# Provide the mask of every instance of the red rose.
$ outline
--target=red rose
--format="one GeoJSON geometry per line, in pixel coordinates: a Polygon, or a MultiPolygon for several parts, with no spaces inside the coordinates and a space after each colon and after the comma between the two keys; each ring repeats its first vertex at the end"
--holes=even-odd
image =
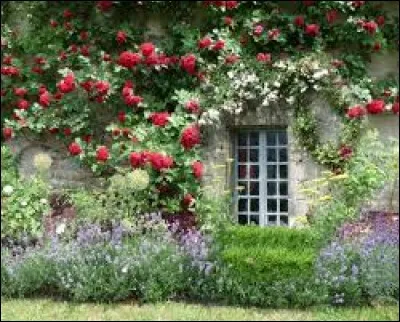
{"type": "Polygon", "coordinates": [[[95,83],[94,82],[93,80],[87,80],[87,81],[80,83],[80,85],[86,92],[90,92],[93,88],[95,83]]]}
{"type": "Polygon", "coordinates": [[[268,32],[268,39],[273,40],[279,39],[278,38],[280,34],[280,30],[276,28],[274,29],[273,29],[269,31],[268,32]]]}
{"type": "Polygon", "coordinates": [[[153,168],[154,169],[158,171],[163,171],[161,170],[167,169],[172,167],[174,162],[172,158],[163,154],[156,152],[154,152],[150,154],[148,159],[150,162],[153,168]]]}
{"type": "Polygon", "coordinates": [[[48,91],[46,91],[41,94],[40,93],[39,100],[39,104],[44,108],[45,108],[49,107],[51,100],[51,99],[50,95],[48,91]]]}
{"type": "Polygon", "coordinates": [[[375,42],[373,46],[373,50],[377,52],[380,51],[380,50],[382,46],[380,42],[375,42]]]}
{"type": "Polygon", "coordinates": [[[55,100],[61,100],[64,95],[64,94],[60,92],[56,92],[53,97],[55,100]]]}
{"type": "Polygon", "coordinates": [[[129,51],[125,51],[121,53],[118,60],[118,64],[122,66],[127,68],[131,68],[135,66],[140,63],[141,59],[141,56],[137,53],[133,53],[129,51]]]}
{"type": "Polygon", "coordinates": [[[395,114],[399,114],[399,102],[394,102],[392,106],[392,112],[395,114]]]}
{"type": "Polygon", "coordinates": [[[330,24],[334,23],[337,19],[338,18],[338,14],[337,10],[333,9],[331,10],[329,10],[326,14],[326,18],[328,23],[330,24]]]}
{"type": "Polygon", "coordinates": [[[120,111],[119,113],[118,111],[118,120],[122,123],[124,123],[126,120],[126,113],[124,111],[120,111]]]}
{"type": "Polygon", "coordinates": [[[126,42],[127,40],[127,36],[125,32],[123,31],[118,31],[117,34],[116,39],[119,45],[120,45],[126,42]]]}
{"type": "Polygon", "coordinates": [[[113,136],[120,136],[121,132],[121,130],[117,128],[113,130],[112,133],[113,136]]]}
{"type": "Polygon", "coordinates": [[[26,110],[30,107],[30,103],[27,100],[21,99],[17,101],[17,107],[22,110],[26,110]]]}
{"type": "Polygon", "coordinates": [[[224,17],[224,23],[229,26],[232,26],[233,22],[233,18],[228,16],[224,17]]]}
{"type": "Polygon", "coordinates": [[[203,177],[204,168],[203,164],[199,161],[196,161],[192,163],[192,170],[194,175],[197,179],[201,179],[202,175],[203,177]]]}
{"type": "Polygon", "coordinates": [[[99,162],[104,162],[108,160],[110,156],[109,153],[109,152],[106,146],[101,146],[97,149],[96,154],[96,160],[99,162]]]}
{"type": "Polygon", "coordinates": [[[254,27],[253,34],[253,35],[258,36],[260,36],[262,33],[264,29],[262,25],[257,25],[254,27]]]}
{"type": "Polygon", "coordinates": [[[40,56],[37,57],[36,56],[34,60],[36,64],[45,64],[46,62],[45,58],[44,58],[40,56]]]}
{"type": "Polygon", "coordinates": [[[312,6],[313,5],[315,1],[303,1],[303,4],[306,6],[312,6]]]}
{"type": "Polygon", "coordinates": [[[47,93],[47,89],[45,85],[40,85],[39,89],[38,90],[38,94],[40,95],[45,93],[46,91],[47,93]]]}
{"type": "Polygon", "coordinates": [[[32,72],[33,72],[37,74],[43,74],[44,72],[44,70],[42,68],[38,66],[34,66],[33,68],[32,66],[32,70],[31,68],[32,72]]]}
{"type": "Polygon", "coordinates": [[[365,3],[365,1],[352,1],[352,3],[351,3],[354,8],[358,8],[364,5],[365,3]]]}
{"type": "Polygon", "coordinates": [[[153,124],[153,125],[163,127],[167,124],[168,124],[168,122],[170,115],[168,112],[153,112],[149,117],[151,120],[153,124]]]}
{"type": "Polygon", "coordinates": [[[80,51],[83,56],[88,57],[90,54],[89,50],[89,46],[87,45],[83,45],[82,47],[81,45],[80,51]]]}
{"type": "Polygon", "coordinates": [[[300,27],[304,26],[305,22],[304,21],[304,17],[302,16],[298,16],[294,18],[294,24],[299,27],[300,27]]]}
{"type": "Polygon", "coordinates": [[[27,91],[28,93],[27,89],[23,88],[16,88],[14,89],[14,93],[16,96],[23,97],[27,94],[27,91]]]}
{"type": "Polygon", "coordinates": [[[148,66],[157,65],[159,62],[158,55],[154,53],[152,54],[151,55],[146,57],[145,60],[145,64],[148,66]]]}
{"type": "Polygon", "coordinates": [[[87,134],[83,136],[83,140],[88,144],[90,143],[92,139],[92,135],[88,134],[87,134]]]}
{"type": "Polygon", "coordinates": [[[76,86],[75,81],[75,77],[73,73],[69,73],[66,77],[57,84],[57,88],[58,88],[60,92],[64,93],[68,93],[74,90],[75,90],[76,86]]]}
{"type": "Polygon", "coordinates": [[[73,17],[73,13],[68,9],[66,9],[63,14],[63,15],[65,19],[69,19],[73,17]]]}
{"type": "Polygon", "coordinates": [[[61,53],[60,51],[59,58],[61,61],[67,59],[67,57],[66,53],[62,51],[61,53]]]}
{"type": "Polygon", "coordinates": [[[256,57],[257,61],[262,62],[267,62],[267,63],[271,62],[271,54],[267,53],[258,53],[256,57]]]}
{"type": "Polygon", "coordinates": [[[13,129],[11,128],[5,127],[7,128],[3,128],[3,136],[5,140],[8,140],[12,138],[13,136],[13,129]]]}
{"type": "Polygon", "coordinates": [[[381,15],[382,16],[378,16],[375,21],[377,21],[375,22],[379,25],[377,26],[383,26],[385,22],[385,17],[381,15]]]}
{"type": "Polygon", "coordinates": [[[230,54],[232,55],[228,55],[225,59],[225,63],[228,64],[232,64],[236,63],[239,59],[239,56],[234,54],[230,54]]]}
{"type": "Polygon", "coordinates": [[[225,41],[223,40],[218,40],[214,45],[212,48],[213,50],[218,51],[224,48],[225,44],[225,41]]]}
{"type": "Polygon", "coordinates": [[[195,73],[196,63],[196,59],[195,55],[191,54],[189,54],[182,57],[181,60],[180,64],[183,69],[188,72],[188,73],[193,75],[195,73]]]}
{"type": "Polygon", "coordinates": [[[51,18],[50,23],[51,27],[52,27],[54,28],[58,26],[58,22],[52,19],[51,18]]]}
{"type": "Polygon", "coordinates": [[[106,81],[97,81],[94,86],[95,86],[96,89],[98,94],[101,95],[107,95],[108,92],[110,88],[110,84],[106,81]]]}
{"type": "Polygon", "coordinates": [[[319,33],[320,29],[319,25],[315,24],[309,24],[311,25],[307,25],[305,31],[306,34],[312,37],[316,37],[319,33]]]}
{"type": "Polygon", "coordinates": [[[103,57],[103,61],[111,61],[111,55],[106,53],[104,53],[103,57]]]}
{"type": "Polygon", "coordinates": [[[143,101],[143,98],[139,96],[134,95],[130,95],[125,97],[124,98],[125,103],[129,106],[133,106],[137,105],[143,101]]]}
{"type": "Polygon", "coordinates": [[[65,128],[63,132],[65,136],[69,136],[73,133],[72,132],[71,128],[65,128]]]}
{"type": "Polygon", "coordinates": [[[78,156],[77,155],[81,154],[82,150],[81,146],[77,143],[76,142],[72,142],[68,147],[69,153],[74,156],[78,156]]]}
{"type": "Polygon", "coordinates": [[[12,59],[14,58],[10,55],[8,55],[3,58],[3,62],[4,64],[8,64],[8,65],[12,64],[12,59]]]}
{"type": "Polygon", "coordinates": [[[207,48],[211,46],[212,42],[211,38],[207,37],[206,37],[202,38],[202,39],[198,41],[198,48],[203,49],[203,48],[207,48]]]}
{"type": "Polygon", "coordinates": [[[65,22],[64,24],[64,28],[67,30],[72,30],[73,27],[71,22],[65,22]]]}
{"type": "Polygon", "coordinates": [[[190,125],[190,126],[184,129],[181,135],[180,143],[181,143],[184,148],[184,149],[188,150],[194,147],[195,145],[200,144],[201,139],[200,134],[199,127],[196,125],[190,125]]]}
{"type": "Polygon", "coordinates": [[[239,4],[238,1],[225,1],[225,6],[227,10],[229,10],[237,8],[239,4]]]}
{"type": "Polygon", "coordinates": [[[371,35],[375,34],[376,31],[378,27],[377,23],[374,21],[370,21],[368,22],[364,22],[362,25],[363,29],[369,33],[371,35]]]}
{"type": "Polygon", "coordinates": [[[83,41],[87,40],[89,36],[89,33],[86,31],[81,31],[80,34],[80,39],[83,41]]]}
{"type": "Polygon", "coordinates": [[[97,1],[96,6],[100,11],[105,12],[109,11],[111,8],[113,4],[112,1],[97,1]]]}
{"type": "Polygon", "coordinates": [[[76,53],[77,53],[78,49],[78,46],[75,44],[73,44],[69,47],[71,52],[76,53]]]}
{"type": "Polygon", "coordinates": [[[343,144],[339,150],[339,154],[342,159],[345,160],[349,159],[352,155],[353,151],[351,147],[344,145],[343,144]]]}
{"type": "Polygon", "coordinates": [[[355,106],[348,109],[346,114],[349,118],[353,119],[355,118],[359,118],[365,115],[367,111],[361,106],[355,106]]]}
{"type": "Polygon", "coordinates": [[[368,113],[373,114],[379,114],[383,112],[384,111],[385,103],[383,100],[382,100],[377,99],[373,100],[366,105],[366,110],[367,108],[368,113]]]}
{"type": "Polygon", "coordinates": [[[140,45],[140,50],[143,56],[150,56],[154,51],[155,50],[155,46],[151,43],[144,43],[140,45]]]}
{"type": "Polygon", "coordinates": [[[129,159],[130,163],[133,168],[138,168],[144,165],[145,164],[145,160],[143,155],[141,154],[143,153],[136,152],[132,152],[129,157],[129,159]]]}
{"type": "Polygon", "coordinates": [[[186,194],[184,197],[183,201],[184,205],[188,207],[195,201],[194,197],[190,194],[186,194]]]}
{"type": "Polygon", "coordinates": [[[59,130],[60,129],[56,128],[53,127],[49,129],[49,131],[51,134],[55,134],[59,132],[59,130]]]}
{"type": "Polygon", "coordinates": [[[1,73],[2,75],[13,76],[18,76],[19,74],[19,69],[15,67],[11,66],[3,66],[5,67],[1,67],[1,73]]]}
{"type": "Polygon", "coordinates": [[[192,113],[198,113],[200,110],[200,106],[198,101],[194,100],[189,100],[185,105],[186,110],[192,113]]]}

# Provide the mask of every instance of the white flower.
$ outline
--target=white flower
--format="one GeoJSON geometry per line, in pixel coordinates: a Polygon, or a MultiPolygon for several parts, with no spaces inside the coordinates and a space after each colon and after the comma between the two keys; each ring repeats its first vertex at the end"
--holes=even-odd
{"type": "Polygon", "coordinates": [[[291,96],[285,100],[290,104],[293,104],[295,100],[295,97],[294,96],[291,96]]]}
{"type": "Polygon", "coordinates": [[[123,267],[121,271],[123,273],[127,273],[128,271],[128,266],[127,265],[123,267]]]}
{"type": "Polygon", "coordinates": [[[56,230],[56,234],[58,235],[62,234],[65,230],[66,226],[65,223],[60,223],[62,224],[57,225],[56,230]]]}
{"type": "Polygon", "coordinates": [[[47,204],[47,200],[45,198],[41,198],[43,199],[40,199],[40,203],[45,204],[47,204]]]}
{"type": "Polygon", "coordinates": [[[19,204],[22,204],[20,205],[24,207],[27,206],[27,202],[25,201],[23,201],[19,204]]]}
{"type": "Polygon", "coordinates": [[[13,192],[14,190],[12,186],[11,185],[7,185],[3,187],[3,194],[6,196],[10,196],[13,192]]]}

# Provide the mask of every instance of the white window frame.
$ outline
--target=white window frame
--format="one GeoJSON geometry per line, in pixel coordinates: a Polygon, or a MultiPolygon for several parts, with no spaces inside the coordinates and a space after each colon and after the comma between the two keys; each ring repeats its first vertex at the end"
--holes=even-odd
{"type": "Polygon", "coordinates": [[[251,223],[252,215],[259,216],[258,226],[290,226],[290,189],[289,185],[290,181],[289,174],[289,154],[288,133],[286,128],[280,128],[244,129],[246,128],[235,131],[234,144],[234,167],[233,171],[234,191],[234,210],[236,222],[239,222],[239,215],[247,215],[247,224],[251,223]],[[250,178],[250,165],[259,165],[259,174],[258,179],[254,179],[250,178]],[[251,195],[250,186],[250,182],[259,182],[259,188],[258,195],[251,195]],[[239,162],[239,154],[240,146],[247,150],[247,155],[246,162],[239,162]],[[245,179],[240,179],[238,174],[240,165],[245,165],[248,173],[245,179]],[[267,178],[267,166],[272,166],[276,165],[275,178],[267,178]],[[248,135],[246,147],[239,145],[239,135],[246,132],[248,135]],[[250,162],[250,150],[258,149],[258,162],[250,162]],[[247,199],[247,211],[239,212],[239,199],[247,199]],[[267,195],[267,189],[268,183],[275,183],[276,195],[267,195]],[[249,133],[258,133],[258,146],[250,144],[250,137],[249,133]],[[242,194],[243,192],[237,189],[240,181],[247,183],[247,194],[242,194]],[[251,199],[258,199],[259,200],[258,211],[251,211],[251,199]],[[275,145],[267,145],[267,134],[275,134],[275,145]],[[276,200],[276,213],[272,210],[268,211],[268,200],[276,200]],[[286,195],[280,195],[280,183],[286,183],[286,195]],[[286,178],[280,178],[280,166],[286,167],[286,178]],[[286,143],[282,143],[278,142],[278,133],[284,133],[286,143]],[[275,149],[275,161],[268,160],[268,153],[275,149]],[[285,162],[280,160],[280,150],[286,150],[286,155],[285,162]],[[275,225],[267,220],[273,218],[274,215],[276,219],[275,225]],[[281,202],[286,210],[281,211],[281,202]]]}

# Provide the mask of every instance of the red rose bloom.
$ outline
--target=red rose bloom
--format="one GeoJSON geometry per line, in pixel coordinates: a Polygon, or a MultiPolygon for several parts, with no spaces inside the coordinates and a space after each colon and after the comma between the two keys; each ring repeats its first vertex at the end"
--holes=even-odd
{"type": "Polygon", "coordinates": [[[12,64],[12,59],[14,58],[10,55],[8,55],[3,58],[3,62],[4,64],[8,64],[8,65],[12,64]]]}
{"type": "Polygon", "coordinates": [[[225,1],[225,6],[227,10],[229,10],[237,8],[239,4],[238,1],[225,1]]]}
{"type": "Polygon", "coordinates": [[[195,74],[196,63],[196,59],[195,55],[191,54],[189,54],[182,57],[181,60],[180,64],[183,69],[190,74],[195,74]]]}
{"type": "Polygon", "coordinates": [[[78,49],[78,46],[76,44],[72,44],[69,48],[71,52],[76,53],[77,53],[78,49]]]}
{"type": "Polygon", "coordinates": [[[392,112],[395,114],[399,114],[399,102],[394,102],[392,106],[392,112]]]}
{"type": "Polygon", "coordinates": [[[315,24],[311,24],[306,26],[305,31],[306,34],[312,37],[316,37],[319,33],[320,29],[319,25],[315,24]]]}
{"type": "Polygon", "coordinates": [[[88,144],[90,143],[92,139],[92,135],[88,134],[84,135],[82,139],[88,144]]]}
{"type": "Polygon", "coordinates": [[[363,29],[369,33],[371,35],[375,34],[376,31],[378,27],[377,23],[374,21],[370,21],[368,22],[364,22],[362,25],[363,29]]]}
{"type": "Polygon", "coordinates": [[[352,3],[351,3],[354,8],[358,8],[364,5],[365,3],[365,1],[352,1],[352,3]]]}
{"type": "Polygon", "coordinates": [[[30,103],[27,100],[21,99],[17,101],[17,107],[22,110],[26,110],[30,107],[30,103]]]}
{"type": "Polygon", "coordinates": [[[50,127],[49,131],[51,134],[55,134],[59,132],[59,129],[57,128],[53,128],[55,127],[51,128],[50,127]]]}
{"type": "Polygon", "coordinates": [[[89,46],[87,45],[83,45],[80,49],[81,54],[86,57],[88,57],[90,54],[89,50],[89,46]]]}
{"type": "Polygon", "coordinates": [[[200,49],[207,48],[211,46],[212,42],[211,38],[207,37],[206,37],[202,38],[202,39],[198,41],[198,48],[200,49]]]}
{"type": "Polygon", "coordinates": [[[70,136],[72,134],[72,130],[69,128],[65,128],[64,131],[63,130],[65,136],[70,136]]]}
{"type": "Polygon", "coordinates": [[[257,25],[254,27],[253,34],[253,35],[258,36],[260,36],[262,33],[264,29],[262,25],[257,25]]]}
{"type": "Polygon", "coordinates": [[[200,109],[200,106],[198,101],[194,100],[189,100],[185,105],[186,110],[192,113],[199,113],[200,109]]]}
{"type": "Polygon", "coordinates": [[[94,86],[95,86],[96,89],[98,94],[101,95],[107,95],[108,92],[110,88],[110,84],[106,81],[97,81],[94,86]]]}
{"type": "Polygon", "coordinates": [[[81,31],[80,34],[80,39],[83,41],[87,40],[89,36],[89,33],[86,31],[81,31]]]}
{"type": "Polygon", "coordinates": [[[331,10],[329,10],[326,14],[326,19],[329,24],[330,24],[334,23],[337,19],[338,18],[338,14],[337,10],[333,9],[331,10]]]}
{"type": "Polygon", "coordinates": [[[51,27],[52,27],[54,28],[58,26],[58,22],[52,19],[51,18],[50,23],[51,27]]]}
{"type": "Polygon", "coordinates": [[[351,147],[344,145],[343,144],[339,150],[339,154],[342,159],[345,160],[349,159],[352,155],[353,151],[351,147]]]}
{"type": "Polygon", "coordinates": [[[151,43],[147,42],[149,43],[144,43],[140,45],[140,52],[141,52],[143,56],[149,56],[154,52],[155,48],[155,46],[151,43]]]}
{"type": "Polygon", "coordinates": [[[361,106],[355,106],[348,109],[346,114],[349,118],[353,119],[355,118],[359,118],[365,115],[367,111],[361,106]]]}
{"type": "Polygon", "coordinates": [[[51,99],[50,95],[48,91],[44,91],[39,97],[39,104],[44,108],[45,108],[49,107],[51,100],[51,99]]]}
{"type": "Polygon", "coordinates": [[[184,149],[188,150],[194,147],[195,145],[200,144],[201,139],[199,127],[196,125],[191,125],[183,130],[181,137],[180,142],[184,148],[184,149]]]}
{"type": "Polygon", "coordinates": [[[193,174],[197,179],[201,179],[202,175],[203,177],[204,168],[203,164],[200,161],[196,161],[192,163],[192,168],[193,174]]]}
{"type": "Polygon", "coordinates": [[[126,113],[124,111],[120,111],[119,113],[118,111],[118,120],[122,123],[124,123],[126,120],[126,113]]]}
{"type": "Polygon", "coordinates": [[[76,142],[72,142],[68,147],[69,153],[74,156],[78,156],[77,155],[81,154],[82,150],[81,146],[77,143],[76,142]]]}
{"type": "Polygon", "coordinates": [[[33,72],[37,74],[43,74],[44,72],[44,70],[39,66],[34,66],[33,68],[32,66],[32,70],[31,68],[32,72],[33,72]]]}
{"type": "Polygon", "coordinates": [[[305,23],[304,18],[303,16],[298,16],[294,18],[294,24],[299,27],[305,26],[304,25],[305,23]]]}
{"type": "Polygon", "coordinates": [[[121,132],[121,130],[117,128],[112,131],[112,136],[120,136],[121,132]]]}
{"type": "Polygon", "coordinates": [[[191,194],[186,194],[184,197],[183,201],[184,205],[188,207],[189,206],[193,203],[195,199],[194,198],[191,194]]]}
{"type": "Polygon", "coordinates": [[[103,55],[103,61],[111,61],[111,55],[106,53],[103,55]]]}
{"type": "Polygon", "coordinates": [[[96,154],[96,160],[99,162],[104,162],[108,160],[110,156],[109,157],[109,152],[106,146],[101,146],[97,149],[96,154]]]}
{"type": "Polygon", "coordinates": [[[112,1],[97,1],[96,6],[100,11],[105,12],[109,11],[112,7],[113,4],[112,1]]]}
{"type": "Polygon", "coordinates": [[[23,88],[16,88],[14,89],[14,93],[16,96],[23,97],[27,94],[27,91],[28,93],[27,89],[23,88]]]}
{"type": "Polygon", "coordinates": [[[315,1],[303,1],[303,4],[306,6],[312,6],[313,5],[315,1]]]}
{"type": "Polygon", "coordinates": [[[46,62],[45,58],[44,58],[40,56],[37,57],[36,56],[34,60],[36,64],[45,64],[46,62]]]}
{"type": "Polygon", "coordinates": [[[385,17],[381,15],[382,16],[378,16],[375,21],[377,21],[375,22],[379,25],[377,26],[383,26],[385,22],[385,17]]]}
{"type": "Polygon", "coordinates": [[[214,45],[212,48],[213,50],[218,51],[224,48],[225,44],[225,41],[223,40],[218,40],[214,45]]]}
{"type": "Polygon", "coordinates": [[[86,92],[90,92],[93,88],[95,83],[94,82],[93,80],[87,80],[87,81],[80,83],[80,85],[86,92]]]}
{"type": "Polygon", "coordinates": [[[119,45],[120,45],[126,42],[127,41],[127,37],[125,32],[123,31],[118,31],[117,34],[116,39],[119,45]]]}
{"type": "Polygon", "coordinates": [[[172,167],[174,162],[172,158],[163,154],[156,152],[154,152],[150,154],[148,158],[146,157],[147,160],[149,160],[153,168],[157,171],[161,171],[172,167]]]}
{"type": "Polygon", "coordinates": [[[148,66],[157,65],[159,62],[158,55],[154,53],[152,54],[151,55],[146,57],[145,60],[145,64],[148,66]]]}
{"type": "Polygon", "coordinates": [[[228,64],[232,64],[236,63],[239,59],[239,56],[234,54],[230,54],[232,55],[228,55],[225,59],[225,63],[228,64]]]}
{"type": "Polygon", "coordinates": [[[3,136],[5,140],[8,140],[12,138],[13,136],[13,129],[11,128],[5,127],[7,128],[3,128],[3,136]]]}
{"type": "Polygon", "coordinates": [[[64,27],[65,29],[70,31],[70,29],[71,31],[73,27],[71,22],[64,22],[64,27]]]}
{"type": "Polygon", "coordinates": [[[138,168],[144,165],[145,164],[145,160],[142,154],[143,153],[136,152],[132,152],[129,157],[129,159],[130,163],[133,168],[138,168]]]}
{"type": "Polygon", "coordinates": [[[385,103],[383,100],[375,99],[377,100],[373,100],[366,105],[366,110],[367,108],[368,113],[373,114],[379,114],[383,112],[384,111],[385,103]]]}
{"type": "Polygon", "coordinates": [[[228,16],[224,17],[224,23],[229,26],[232,26],[233,22],[233,18],[228,16]]]}
{"type": "Polygon", "coordinates": [[[53,97],[54,97],[55,100],[61,100],[64,95],[64,94],[60,92],[56,92],[53,97]]]}
{"type": "Polygon", "coordinates": [[[138,64],[139,64],[141,60],[141,56],[137,53],[133,53],[129,51],[125,51],[121,53],[118,60],[118,64],[124,67],[128,68],[132,68],[138,64]]]}
{"type": "Polygon", "coordinates": [[[134,95],[130,95],[125,97],[124,98],[125,103],[129,106],[133,106],[137,105],[143,101],[143,98],[139,96],[134,95]]]}
{"type": "Polygon", "coordinates": [[[1,67],[1,73],[2,75],[11,76],[18,76],[19,74],[19,69],[13,66],[3,66],[5,67],[1,67]]]}
{"type": "Polygon", "coordinates": [[[280,30],[276,28],[274,29],[273,29],[269,31],[268,32],[268,39],[273,40],[279,39],[278,38],[280,34],[280,30]]]}
{"type": "Polygon", "coordinates": [[[71,19],[73,17],[73,13],[68,9],[66,9],[63,14],[64,18],[67,19],[71,19]]]}
{"type": "Polygon", "coordinates": [[[375,42],[373,46],[373,50],[377,52],[380,51],[380,50],[382,46],[380,42],[375,42]]]}
{"type": "Polygon", "coordinates": [[[271,62],[271,54],[267,53],[258,53],[256,57],[257,61],[262,62],[267,62],[267,63],[271,62]]]}
{"type": "Polygon", "coordinates": [[[73,73],[69,73],[66,77],[57,84],[57,88],[58,88],[60,92],[64,93],[68,93],[73,91],[76,87],[74,74],[73,73]]]}
{"type": "Polygon", "coordinates": [[[66,53],[62,51],[61,53],[60,51],[59,58],[61,61],[62,61],[66,59],[67,59],[67,54],[66,53]]]}
{"type": "Polygon", "coordinates": [[[154,126],[164,127],[168,122],[170,115],[168,112],[154,112],[148,117],[150,118],[154,126]]]}

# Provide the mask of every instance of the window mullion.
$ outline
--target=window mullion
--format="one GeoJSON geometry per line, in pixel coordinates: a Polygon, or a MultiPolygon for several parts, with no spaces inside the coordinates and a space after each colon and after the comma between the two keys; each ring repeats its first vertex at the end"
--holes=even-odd
{"type": "Polygon", "coordinates": [[[266,204],[266,184],[267,180],[266,173],[266,162],[267,158],[266,153],[266,130],[261,130],[259,136],[260,134],[259,156],[260,154],[260,211],[260,226],[265,226],[266,220],[266,209],[267,211],[266,204]]]}

